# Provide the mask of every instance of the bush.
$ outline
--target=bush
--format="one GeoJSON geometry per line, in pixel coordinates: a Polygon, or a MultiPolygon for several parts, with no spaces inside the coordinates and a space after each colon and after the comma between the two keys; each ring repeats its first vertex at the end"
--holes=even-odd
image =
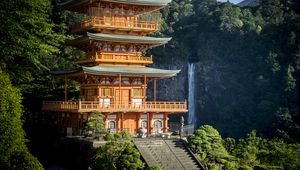
{"type": "Polygon", "coordinates": [[[92,163],[92,169],[98,170],[99,169],[103,170],[128,169],[133,170],[137,169],[141,169],[144,167],[144,163],[140,160],[140,155],[137,149],[136,149],[131,141],[114,141],[116,140],[109,142],[103,146],[99,148],[98,149],[97,153],[92,163]]]}
{"type": "Polygon", "coordinates": [[[0,70],[0,132],[0,169],[27,169],[43,169],[42,166],[35,157],[32,156],[27,150],[25,143],[25,134],[22,128],[22,124],[21,117],[22,114],[21,95],[17,88],[13,87],[8,76],[0,70]]]}
{"type": "Polygon", "coordinates": [[[103,140],[109,141],[113,141],[114,139],[114,135],[110,133],[107,133],[103,138],[105,139],[103,140]]]}
{"type": "Polygon", "coordinates": [[[13,152],[17,151],[26,150],[24,139],[24,132],[22,128],[21,114],[22,114],[21,96],[19,90],[11,85],[9,77],[4,73],[0,69],[0,127],[0,169],[6,169],[4,168],[8,163],[9,159],[13,152]]]}
{"type": "Polygon", "coordinates": [[[131,138],[131,134],[127,131],[121,131],[120,134],[122,138],[123,139],[130,140],[131,138]]]}
{"type": "Polygon", "coordinates": [[[17,152],[13,153],[10,159],[9,168],[11,170],[43,170],[43,167],[37,159],[28,152],[24,151],[19,151],[21,152],[17,152]]]}

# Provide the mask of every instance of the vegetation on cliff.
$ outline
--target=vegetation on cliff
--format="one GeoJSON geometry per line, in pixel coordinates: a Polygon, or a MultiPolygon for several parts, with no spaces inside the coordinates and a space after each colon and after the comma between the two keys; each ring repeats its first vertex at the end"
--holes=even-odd
{"type": "Polygon", "coordinates": [[[0,80],[1,78],[0,87],[1,94],[0,105],[0,169],[24,169],[28,170],[43,169],[42,165],[38,161],[37,159],[30,154],[25,144],[25,134],[22,128],[23,123],[21,119],[25,110],[22,106],[22,93],[30,92],[37,87],[33,82],[45,79],[43,74],[47,69],[46,63],[52,62],[53,54],[59,53],[59,43],[63,40],[63,36],[53,31],[54,26],[51,21],[50,14],[51,5],[50,1],[40,0],[20,0],[16,1],[4,0],[0,4],[0,13],[1,17],[0,24],[0,33],[1,37],[0,46],[0,80]]]}
{"type": "Polygon", "coordinates": [[[42,165],[39,162],[35,157],[30,154],[25,144],[25,134],[22,128],[21,114],[22,114],[21,96],[19,90],[15,87],[13,87],[11,83],[8,75],[1,71],[0,72],[0,118],[0,169],[8,169],[13,170],[17,169],[28,170],[38,170],[43,169],[42,165]]]}
{"type": "Polygon", "coordinates": [[[248,132],[254,129],[260,134],[270,137],[276,136],[290,142],[299,142],[300,130],[300,101],[299,85],[300,41],[300,2],[296,0],[262,0],[260,5],[255,7],[239,7],[229,3],[221,3],[214,0],[174,0],[167,8],[162,10],[164,21],[161,33],[173,37],[172,41],[164,48],[153,49],[151,52],[165,62],[170,62],[167,56],[186,57],[186,61],[195,62],[199,70],[196,74],[197,90],[197,104],[198,125],[205,124],[212,124],[224,135],[236,138],[245,137],[248,132]]]}
{"type": "Polygon", "coordinates": [[[300,157],[300,144],[289,144],[283,141],[278,139],[270,140],[265,139],[257,136],[255,131],[250,132],[245,139],[241,139],[237,141],[232,138],[227,138],[223,139],[216,129],[208,125],[204,125],[194,132],[194,134],[188,138],[189,146],[193,152],[197,154],[204,165],[210,169],[257,169],[300,169],[300,163],[299,161],[300,157]]]}

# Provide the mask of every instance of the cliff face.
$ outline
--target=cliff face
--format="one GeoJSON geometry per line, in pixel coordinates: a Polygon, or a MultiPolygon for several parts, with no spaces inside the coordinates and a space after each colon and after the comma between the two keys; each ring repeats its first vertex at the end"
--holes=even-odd
{"type": "MultiPolygon", "coordinates": [[[[181,72],[175,77],[164,79],[157,80],[157,100],[160,101],[183,101],[188,98],[187,97],[187,65],[188,67],[187,57],[182,56],[180,53],[177,55],[165,55],[168,57],[162,57],[162,56],[158,54],[159,55],[154,54],[154,64],[151,65],[151,67],[167,69],[172,70],[181,70],[181,72]]],[[[148,84],[147,97],[148,95],[148,100],[153,100],[153,81],[148,84]]]]}
{"type": "MultiPolygon", "coordinates": [[[[154,56],[154,63],[151,67],[161,68],[166,69],[181,69],[181,72],[175,77],[159,80],[157,82],[157,101],[181,101],[188,100],[189,87],[188,82],[188,67],[189,63],[193,62],[195,64],[194,81],[195,91],[194,89],[195,102],[196,128],[202,124],[206,123],[213,124],[215,119],[217,119],[217,105],[215,100],[220,97],[220,91],[223,88],[221,80],[221,75],[216,62],[209,59],[198,60],[196,61],[189,61],[188,57],[184,56],[183,52],[174,53],[174,52],[170,54],[177,54],[175,55],[166,57],[154,56]]],[[[148,83],[148,90],[147,92],[148,100],[153,100],[153,82],[148,83]]],[[[187,121],[188,112],[184,115],[187,121]]]]}
{"type": "MultiPolygon", "coordinates": [[[[194,78],[195,112],[195,120],[196,128],[204,124],[214,125],[224,136],[233,136],[242,133],[246,134],[254,123],[250,121],[252,115],[251,115],[243,110],[251,110],[253,106],[244,104],[250,103],[244,99],[251,100],[252,94],[247,92],[253,87],[247,85],[250,78],[240,74],[243,71],[248,68],[228,60],[222,58],[202,57],[196,53],[196,60],[191,60],[192,57],[187,57],[185,53],[178,50],[173,51],[169,49],[159,49],[160,52],[165,51],[164,54],[153,53],[154,59],[154,63],[151,67],[167,69],[181,69],[181,72],[176,77],[159,80],[157,82],[157,101],[183,101],[188,99],[188,66],[190,62],[193,62],[195,66],[194,78]],[[244,125],[250,127],[244,128],[239,128],[240,123],[236,121],[242,117],[245,117],[244,121],[244,125]],[[240,66],[237,69],[232,67],[236,64],[240,66]],[[168,54],[174,54],[171,56],[168,54]]],[[[153,82],[148,83],[148,100],[153,100],[153,82]]],[[[171,117],[171,121],[178,121],[180,115],[178,116],[171,117]]],[[[185,114],[185,120],[188,120],[188,113],[185,114]]],[[[209,55],[213,51],[207,52],[209,55]]]]}

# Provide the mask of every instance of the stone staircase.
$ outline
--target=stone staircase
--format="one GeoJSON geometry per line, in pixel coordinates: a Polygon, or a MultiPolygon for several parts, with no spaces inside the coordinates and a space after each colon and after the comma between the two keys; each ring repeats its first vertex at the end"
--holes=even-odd
{"type": "Polygon", "coordinates": [[[133,140],[136,146],[144,159],[149,166],[157,165],[161,167],[162,169],[167,170],[195,170],[202,169],[200,165],[193,156],[186,148],[182,141],[175,139],[150,138],[142,139],[138,138],[134,138],[133,140]]]}

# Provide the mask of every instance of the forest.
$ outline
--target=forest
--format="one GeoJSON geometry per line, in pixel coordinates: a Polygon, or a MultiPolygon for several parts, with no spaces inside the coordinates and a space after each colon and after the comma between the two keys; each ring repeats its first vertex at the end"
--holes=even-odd
{"type": "MultiPolygon", "coordinates": [[[[205,76],[198,74],[199,83],[196,87],[201,95],[197,112],[199,129],[188,139],[191,148],[205,165],[211,169],[300,169],[300,6],[300,2],[296,0],[262,0],[258,6],[250,7],[239,7],[230,3],[222,3],[215,0],[173,0],[168,6],[160,11],[163,18],[160,31],[151,36],[164,37],[173,37],[169,44],[144,52],[156,56],[155,60],[167,65],[170,58],[179,58],[184,62],[196,62],[206,66],[200,71],[210,73],[205,76]]],[[[0,4],[0,12],[1,16],[0,25],[0,75],[1,79],[0,86],[0,169],[43,169],[48,158],[44,156],[50,151],[42,148],[58,139],[57,129],[53,123],[55,119],[55,115],[41,111],[42,100],[53,99],[58,100],[64,97],[64,84],[62,80],[55,79],[50,75],[49,70],[68,69],[76,67],[72,62],[83,53],[65,45],[64,41],[75,37],[69,32],[68,25],[77,22],[85,16],[63,11],[59,5],[62,1],[54,0],[2,0],[0,4]]],[[[71,81],[68,87],[69,99],[76,98],[79,93],[79,87],[77,83],[71,81]]],[[[134,169],[143,168],[142,163],[138,160],[134,169]]],[[[106,149],[113,148],[117,143],[112,142],[106,149]]],[[[133,153],[131,144],[127,144],[129,151],[133,153]]]]}

